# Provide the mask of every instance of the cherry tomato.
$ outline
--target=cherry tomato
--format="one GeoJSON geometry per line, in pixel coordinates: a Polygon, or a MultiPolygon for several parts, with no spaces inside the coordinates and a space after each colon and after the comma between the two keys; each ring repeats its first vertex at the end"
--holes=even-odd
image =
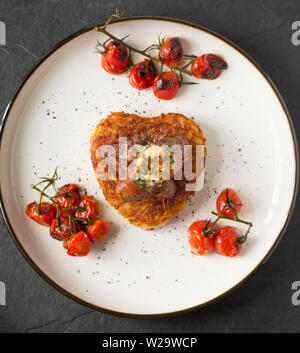
{"type": "Polygon", "coordinates": [[[217,212],[226,216],[231,217],[236,217],[234,216],[240,212],[242,205],[242,203],[240,199],[234,190],[229,188],[227,188],[222,191],[218,197],[216,202],[216,206],[217,212]],[[235,214],[234,209],[237,213],[235,214]]]}
{"type": "Polygon", "coordinates": [[[26,215],[38,223],[42,225],[50,227],[52,222],[55,217],[56,213],[56,208],[51,204],[46,202],[42,202],[39,210],[39,206],[36,202],[32,202],[27,206],[26,211],[26,215]]]}
{"type": "Polygon", "coordinates": [[[101,64],[104,70],[109,73],[112,74],[120,74],[125,72],[128,68],[129,58],[127,49],[125,45],[116,41],[110,41],[107,45],[107,51],[104,55],[103,53],[101,60],[101,64]]]}
{"type": "Polygon", "coordinates": [[[218,253],[224,256],[233,257],[239,254],[242,248],[242,246],[238,241],[239,236],[235,227],[227,226],[225,226],[219,230],[219,234],[216,239],[215,242],[215,248],[218,253]]]}
{"type": "Polygon", "coordinates": [[[181,64],[183,56],[183,51],[181,42],[180,38],[176,37],[173,37],[166,39],[160,49],[159,54],[159,59],[165,64],[171,68],[175,68],[181,64]]]}
{"type": "Polygon", "coordinates": [[[198,78],[207,79],[211,80],[215,79],[221,74],[222,70],[226,69],[227,67],[227,63],[219,56],[212,54],[206,54],[196,58],[193,62],[191,66],[191,70],[194,76],[198,78]]]}
{"type": "Polygon", "coordinates": [[[91,243],[88,236],[87,235],[84,231],[80,231],[71,238],[68,243],[68,247],[67,254],[71,256],[85,256],[89,254],[91,243]]]}
{"type": "Polygon", "coordinates": [[[78,231],[76,223],[72,220],[71,219],[71,223],[66,215],[62,214],[60,215],[61,223],[61,230],[59,229],[58,222],[57,218],[53,219],[52,224],[51,222],[50,234],[54,239],[61,240],[67,240],[77,231],[78,231]]]}
{"type": "MultiPolygon", "coordinates": [[[[80,202],[80,197],[78,191],[78,186],[75,184],[67,184],[58,190],[58,192],[54,199],[55,202],[60,206],[64,208],[70,208],[78,206],[80,202]]],[[[71,209],[67,211],[70,215],[74,215],[76,211],[71,209]]]]}
{"type": "Polygon", "coordinates": [[[62,189],[66,192],[78,192],[79,190],[79,189],[78,185],[74,184],[67,184],[63,186],[64,187],[60,189],[62,189]]]}
{"type": "Polygon", "coordinates": [[[176,95],[178,91],[179,87],[179,82],[177,77],[175,73],[170,71],[166,71],[168,72],[163,72],[158,75],[153,83],[153,91],[156,97],[160,99],[168,100],[174,98],[176,95]]]}
{"type": "Polygon", "coordinates": [[[204,233],[204,230],[209,228],[211,225],[211,223],[207,221],[203,220],[195,222],[189,227],[188,232],[190,234],[189,243],[191,246],[191,252],[196,255],[204,255],[212,250],[214,246],[214,240],[217,234],[215,229],[213,228],[212,230],[213,234],[209,234],[207,238],[204,233]]]}
{"type": "Polygon", "coordinates": [[[68,249],[69,239],[64,239],[63,242],[63,247],[66,249],[68,249]]]}
{"type": "Polygon", "coordinates": [[[81,218],[92,221],[95,217],[97,212],[97,203],[95,199],[93,197],[84,195],[83,194],[82,199],[78,206],[84,208],[84,210],[78,211],[80,210],[76,211],[75,216],[77,218],[81,218]]]}
{"type": "Polygon", "coordinates": [[[91,241],[97,243],[103,240],[108,234],[110,230],[110,225],[102,220],[100,219],[96,219],[93,225],[87,227],[87,233],[91,241]]]}
{"type": "Polygon", "coordinates": [[[130,72],[129,77],[129,83],[135,88],[141,90],[151,87],[156,76],[157,76],[157,72],[154,65],[152,61],[148,60],[144,60],[133,67],[130,72]]]}

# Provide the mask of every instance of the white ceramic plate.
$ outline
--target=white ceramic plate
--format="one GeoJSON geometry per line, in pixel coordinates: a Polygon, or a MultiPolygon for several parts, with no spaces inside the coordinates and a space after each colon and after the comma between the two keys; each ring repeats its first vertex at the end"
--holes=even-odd
{"type": "Polygon", "coordinates": [[[184,38],[184,51],[198,55],[210,52],[222,55],[230,67],[215,81],[201,80],[199,85],[184,87],[173,101],[158,101],[149,90],[139,92],[128,84],[127,75],[113,76],[106,73],[99,67],[100,57],[93,53],[96,41],[106,39],[103,35],[90,29],[78,33],[62,43],[44,59],[29,75],[17,93],[6,113],[1,135],[0,178],[3,214],[15,241],[25,256],[40,274],[54,286],[73,298],[94,308],[127,315],[164,315],[193,308],[205,304],[226,293],[250,275],[272,250],[288,220],[297,186],[297,155],[291,122],[280,98],[268,80],[246,55],[222,38],[196,26],[171,20],[142,18],[127,20],[112,24],[109,29],[116,36],[122,37],[129,33],[128,42],[142,48],[156,41],[160,33],[184,38]],[[105,201],[96,181],[89,156],[89,139],[97,123],[111,111],[123,111],[149,116],[176,111],[192,118],[201,126],[207,139],[206,183],[204,189],[193,198],[191,204],[176,218],[160,230],[144,231],[130,225],[105,201]],[[105,243],[94,246],[88,257],[73,258],[66,255],[61,243],[51,238],[47,229],[27,219],[24,212],[26,205],[39,196],[29,187],[38,177],[52,174],[58,164],[61,184],[72,182],[81,184],[100,201],[102,218],[113,223],[112,233],[105,243]],[[215,205],[217,194],[227,186],[235,188],[245,204],[241,216],[252,221],[254,226],[241,255],[235,258],[226,258],[214,253],[203,257],[191,255],[188,243],[187,227],[193,222],[209,216],[215,205]]]}

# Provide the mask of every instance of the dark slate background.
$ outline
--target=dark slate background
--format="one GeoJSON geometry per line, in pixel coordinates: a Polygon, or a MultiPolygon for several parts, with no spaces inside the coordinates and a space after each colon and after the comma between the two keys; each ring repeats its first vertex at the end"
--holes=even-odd
{"type": "MultiPolygon", "coordinates": [[[[0,114],[2,115],[14,91],[26,72],[36,63],[41,56],[58,42],[74,32],[89,25],[101,22],[117,8],[127,5],[127,15],[148,15],[176,17],[202,25],[222,34],[236,43],[251,55],[274,80],[285,100],[292,116],[298,137],[300,128],[299,114],[300,108],[300,46],[293,46],[291,42],[291,26],[293,22],[300,19],[300,0],[250,0],[124,0],[0,0],[0,20],[6,22],[7,34],[7,46],[0,46],[0,114]]],[[[284,237],[269,261],[249,280],[232,294],[213,305],[189,314],[161,319],[125,319],[93,311],[68,299],[47,284],[25,261],[13,243],[1,217],[0,222],[0,280],[7,284],[7,306],[0,306],[0,332],[178,332],[300,332],[300,306],[293,306],[291,302],[292,282],[300,280],[299,225],[300,203],[298,199],[292,219],[284,237]]]]}

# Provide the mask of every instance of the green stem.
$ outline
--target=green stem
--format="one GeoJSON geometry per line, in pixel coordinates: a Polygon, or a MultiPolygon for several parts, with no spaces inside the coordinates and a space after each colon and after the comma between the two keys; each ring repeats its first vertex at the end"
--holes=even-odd
{"type": "MultiPolygon", "coordinates": [[[[69,217],[70,215],[69,216],[68,210],[80,210],[83,208],[75,206],[69,208],[65,208],[59,205],[54,199],[56,197],[52,197],[47,194],[42,190],[41,190],[34,185],[33,184],[32,188],[40,193],[41,193],[41,195],[47,198],[52,202],[60,209],[69,217]]],[[[71,216],[73,219],[74,217],[71,216]]]]}
{"type": "Polygon", "coordinates": [[[32,186],[32,188],[40,193],[40,199],[38,207],[38,211],[42,210],[41,209],[41,204],[44,196],[56,206],[57,219],[58,223],[57,226],[62,233],[62,228],[66,228],[70,229],[72,236],[79,230],[80,230],[80,226],[79,222],[84,222],[88,225],[92,225],[93,222],[82,218],[78,218],[71,215],[68,211],[72,210],[81,211],[86,210],[86,206],[84,203],[84,207],[78,206],[73,205],[71,197],[68,192],[60,193],[59,196],[65,196],[70,198],[72,205],[72,207],[65,208],[60,205],[55,201],[55,196],[56,198],[58,192],[55,186],[55,183],[58,178],[57,169],[56,167],[54,174],[52,178],[42,177],[40,182],[32,186]],[[61,224],[61,210],[68,218],[69,226],[61,224]],[[51,185],[52,185],[56,195],[52,197],[45,192],[51,185]],[[42,185],[43,183],[47,183],[46,186],[39,188],[38,186],[42,185]]]}
{"type": "Polygon", "coordinates": [[[236,216],[237,217],[231,217],[220,214],[216,212],[212,211],[211,213],[214,215],[218,217],[218,219],[226,219],[231,220],[245,224],[250,225],[251,225],[252,228],[252,223],[248,221],[245,221],[241,219],[236,216]]]}
{"type": "MultiPolygon", "coordinates": [[[[94,28],[95,30],[104,34],[109,37],[114,41],[124,44],[130,51],[133,51],[145,57],[154,62],[164,65],[164,64],[161,60],[146,53],[146,50],[139,50],[133,47],[128,44],[117,38],[106,30],[106,26],[102,27],[96,27],[94,28]]],[[[178,67],[173,69],[176,70],[182,73],[186,74],[190,76],[193,76],[192,72],[188,71],[183,68],[178,67]]]]}
{"type": "Polygon", "coordinates": [[[86,219],[80,218],[74,218],[73,216],[73,220],[76,221],[83,222],[90,226],[91,225],[95,224],[93,222],[86,219]]]}
{"type": "Polygon", "coordinates": [[[250,231],[253,225],[252,222],[247,221],[240,219],[236,214],[235,217],[231,217],[220,214],[216,212],[212,211],[211,213],[216,216],[217,216],[216,220],[214,221],[207,231],[208,232],[210,232],[218,221],[221,219],[225,219],[241,223],[248,225],[248,229],[247,229],[246,233],[239,237],[239,240],[240,238],[241,242],[245,242],[250,231]]]}

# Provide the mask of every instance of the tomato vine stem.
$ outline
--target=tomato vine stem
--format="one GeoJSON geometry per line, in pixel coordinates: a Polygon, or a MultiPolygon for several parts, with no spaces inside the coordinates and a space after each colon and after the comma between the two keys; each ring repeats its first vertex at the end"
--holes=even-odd
{"type": "MultiPolygon", "coordinates": [[[[94,223],[83,218],[78,218],[71,215],[68,211],[72,210],[81,211],[87,210],[85,205],[84,207],[78,206],[74,206],[67,208],[63,207],[56,202],[55,199],[57,196],[50,196],[45,192],[51,185],[57,195],[57,190],[55,184],[58,178],[57,169],[56,167],[54,174],[52,178],[42,177],[40,182],[30,187],[40,193],[40,197],[38,207],[38,211],[41,212],[41,206],[43,198],[44,197],[51,201],[55,205],[57,209],[57,219],[59,225],[55,226],[59,228],[60,232],[62,232],[62,228],[69,228],[74,236],[75,233],[72,226],[72,220],[75,224],[77,229],[80,229],[78,222],[83,222],[90,226],[94,223]],[[69,226],[63,225],[61,222],[61,211],[68,217],[69,226]],[[44,184],[43,183],[48,183],[42,188],[37,187],[44,184]]],[[[66,192],[58,194],[60,196],[64,196],[68,197],[72,201],[70,194],[71,193],[66,192]]]]}
{"type": "Polygon", "coordinates": [[[225,219],[241,223],[248,225],[248,227],[247,231],[243,235],[238,238],[238,242],[241,243],[245,242],[250,231],[253,225],[252,222],[247,221],[240,219],[237,215],[234,217],[232,217],[217,213],[217,212],[212,211],[211,213],[217,217],[216,219],[208,229],[207,232],[210,232],[218,221],[221,219],[225,219]]]}
{"type": "MultiPolygon", "coordinates": [[[[149,54],[147,51],[153,49],[157,47],[158,49],[158,46],[154,44],[147,48],[143,50],[139,50],[124,42],[124,40],[127,36],[125,38],[121,39],[118,38],[113,35],[109,32],[106,29],[108,25],[112,23],[114,19],[118,19],[122,17],[125,13],[125,9],[120,12],[117,9],[116,12],[112,15],[111,15],[103,26],[96,26],[93,28],[97,31],[102,33],[118,43],[122,43],[123,44],[127,47],[129,51],[132,51],[137,53],[161,65],[162,66],[167,66],[160,59],[149,54]]],[[[186,66],[173,68],[173,70],[175,70],[181,73],[183,73],[190,76],[193,76],[192,72],[185,69],[188,65],[184,65],[186,66]]],[[[195,58],[195,56],[191,55],[187,55],[184,57],[191,59],[191,58],[195,58]]],[[[100,43],[98,44],[102,46],[100,43]]]]}

